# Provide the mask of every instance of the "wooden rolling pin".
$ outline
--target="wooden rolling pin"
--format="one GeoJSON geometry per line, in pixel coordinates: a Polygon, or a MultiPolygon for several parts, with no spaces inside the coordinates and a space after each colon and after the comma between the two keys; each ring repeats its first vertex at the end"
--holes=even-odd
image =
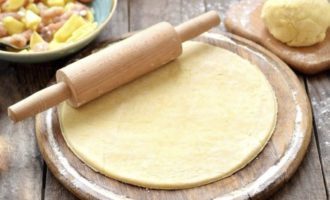
{"type": "Polygon", "coordinates": [[[176,27],[166,22],[159,23],[128,38],[94,54],[88,56],[57,71],[56,76],[57,84],[48,87],[13,105],[8,108],[8,114],[11,119],[16,122],[43,111],[60,103],[65,100],[68,100],[69,104],[74,107],[78,107],[118,87],[162,66],[178,57],[182,52],[182,43],[199,35],[220,23],[219,15],[214,11],[210,11],[195,18],[176,27]]]}

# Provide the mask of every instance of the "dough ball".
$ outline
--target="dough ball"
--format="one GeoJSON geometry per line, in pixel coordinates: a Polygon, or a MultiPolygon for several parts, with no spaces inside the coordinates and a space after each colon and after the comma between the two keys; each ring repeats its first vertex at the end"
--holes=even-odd
{"type": "Polygon", "coordinates": [[[325,40],[327,29],[330,24],[330,5],[327,0],[267,0],[263,7],[261,16],[265,24],[269,31],[275,38],[288,45],[297,47],[304,46],[309,46],[325,40]]]}

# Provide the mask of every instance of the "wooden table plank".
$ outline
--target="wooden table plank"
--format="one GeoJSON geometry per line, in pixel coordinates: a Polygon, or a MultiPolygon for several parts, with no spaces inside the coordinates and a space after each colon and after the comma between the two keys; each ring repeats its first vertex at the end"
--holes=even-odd
{"type": "MultiPolygon", "coordinates": [[[[40,199],[42,188],[42,175],[43,163],[36,144],[34,129],[33,119],[28,119],[23,122],[15,124],[12,123],[7,116],[7,107],[30,93],[39,89],[40,85],[35,83],[28,85],[25,83],[30,83],[31,76],[24,76],[21,74],[32,69],[29,69],[10,67],[7,62],[0,62],[0,122],[0,139],[7,144],[1,157],[5,159],[2,162],[4,170],[0,172],[0,199],[20,199],[31,200],[40,199]]],[[[35,76],[39,76],[37,72],[35,76]]]]}
{"type": "Polygon", "coordinates": [[[205,2],[202,0],[182,0],[181,3],[181,22],[178,23],[181,23],[199,15],[205,12],[206,12],[205,2]]]}
{"type": "Polygon", "coordinates": [[[320,153],[321,161],[323,169],[324,181],[326,185],[328,198],[329,198],[330,184],[330,86],[330,72],[318,75],[307,78],[307,82],[308,90],[310,97],[313,109],[314,120],[318,146],[320,153]]]}
{"type": "MultiPolygon", "coordinates": [[[[129,31],[128,28],[129,4],[129,0],[119,0],[118,3],[116,11],[111,21],[107,26],[103,32],[98,38],[97,40],[100,41],[105,40],[105,39],[113,36],[117,36],[125,33],[129,31]]],[[[57,180],[51,173],[48,168],[46,175],[47,174],[45,178],[43,179],[45,180],[44,197],[45,200],[76,200],[77,198],[72,194],[63,186],[57,180]]]]}
{"type": "Polygon", "coordinates": [[[129,18],[129,0],[118,0],[117,8],[116,9],[114,15],[111,20],[110,22],[102,32],[98,38],[99,39],[103,40],[109,37],[114,36],[119,36],[129,31],[128,16],[129,18]]]}
{"type": "Polygon", "coordinates": [[[77,198],[71,193],[62,185],[59,182],[52,174],[49,170],[48,168],[47,170],[47,174],[44,180],[45,180],[44,197],[42,200],[76,200],[79,198],[77,198]]]}
{"type": "Polygon", "coordinates": [[[130,3],[130,31],[135,31],[141,29],[147,28],[147,27],[162,21],[167,21],[173,24],[178,24],[182,21],[180,13],[181,13],[181,0],[164,0],[160,1],[140,0],[131,0],[130,3]]]}
{"type": "Polygon", "coordinates": [[[204,1],[202,0],[171,0],[157,1],[139,0],[135,0],[130,2],[130,30],[133,31],[145,28],[149,26],[157,23],[163,21],[169,22],[173,25],[177,25],[202,13],[206,12],[204,1]]]}
{"type": "Polygon", "coordinates": [[[226,12],[231,5],[232,4],[239,1],[240,0],[229,0],[231,1],[225,0],[205,0],[205,4],[206,8],[207,11],[214,10],[218,11],[218,12],[220,15],[222,23],[221,24],[219,30],[224,31],[225,29],[223,21],[224,22],[226,12]]]}

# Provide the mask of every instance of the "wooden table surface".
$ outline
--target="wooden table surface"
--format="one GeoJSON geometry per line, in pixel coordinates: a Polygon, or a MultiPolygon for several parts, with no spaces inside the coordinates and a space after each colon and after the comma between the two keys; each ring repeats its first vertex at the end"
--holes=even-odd
{"type": "MultiPolygon", "coordinates": [[[[0,154],[0,200],[40,200],[61,200],[76,199],[64,187],[60,185],[47,168],[38,149],[35,137],[34,122],[32,118],[16,124],[11,123],[6,114],[8,106],[46,86],[58,68],[70,58],[66,58],[55,62],[35,65],[28,65],[16,64],[0,61],[0,150],[3,154],[0,154]]],[[[314,76],[307,76],[299,75],[301,82],[305,87],[313,108],[314,122],[313,137],[307,155],[302,164],[292,179],[279,191],[271,199],[283,199],[298,200],[302,199],[321,200],[329,199],[330,181],[330,71],[314,76]]],[[[144,28],[157,22],[164,20],[168,21],[175,25],[192,17],[209,10],[217,10],[223,17],[226,10],[234,0],[119,0],[116,13],[108,27],[98,39],[99,41],[109,37],[144,28]]],[[[223,25],[218,29],[224,31],[223,25]]]]}

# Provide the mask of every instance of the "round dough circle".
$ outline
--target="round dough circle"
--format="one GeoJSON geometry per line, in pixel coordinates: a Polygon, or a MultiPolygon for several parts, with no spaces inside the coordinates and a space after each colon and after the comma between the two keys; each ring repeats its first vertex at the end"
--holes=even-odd
{"type": "Polygon", "coordinates": [[[228,176],[240,169],[250,162],[263,148],[272,134],[276,122],[277,110],[277,102],[272,88],[260,70],[249,62],[235,54],[223,49],[198,42],[186,42],[183,47],[185,53],[176,60],[159,69],[96,100],[78,109],[74,109],[64,102],[60,107],[60,122],[64,138],[71,150],[84,162],[96,171],[123,182],[149,188],[166,189],[176,189],[187,188],[209,183],[228,176]]]}

